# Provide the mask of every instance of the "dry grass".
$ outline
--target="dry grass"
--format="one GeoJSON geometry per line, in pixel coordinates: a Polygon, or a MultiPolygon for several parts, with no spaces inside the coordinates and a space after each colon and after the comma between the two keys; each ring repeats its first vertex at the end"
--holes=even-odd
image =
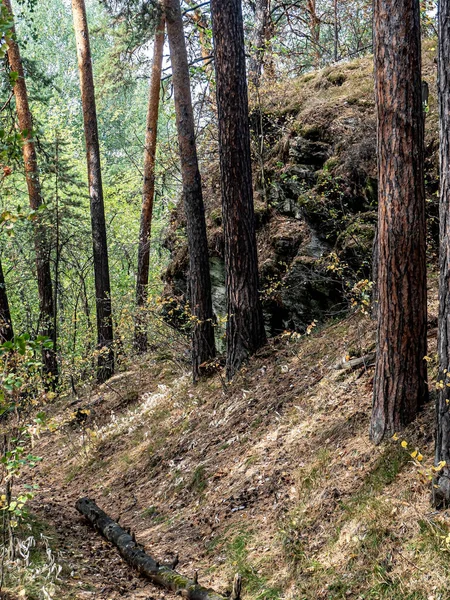
{"type": "MultiPolygon", "coordinates": [[[[374,344],[373,324],[367,317],[355,315],[299,339],[286,336],[272,340],[224,392],[219,374],[193,388],[187,375],[150,361],[109,384],[116,391],[103,387],[79,405],[91,404],[90,420],[81,427],[70,423],[72,408],[59,407],[54,421],[63,424],[56,432],[43,435],[35,450],[44,458],[38,478],[43,486],[35,509],[58,529],[58,516],[44,507],[56,504],[73,519],[73,505],[78,496],[89,495],[114,516],[133,529],[148,550],[164,560],[179,551],[181,572],[191,573],[198,569],[202,583],[224,590],[236,568],[245,573],[246,597],[319,599],[358,598],[439,598],[450,583],[446,557],[439,537],[447,531],[447,514],[432,514],[429,504],[429,490],[406,451],[393,441],[375,449],[367,438],[373,372],[362,370],[346,374],[332,368],[347,353],[363,353],[374,344]],[[117,408],[127,391],[139,385],[137,402],[117,408]]],[[[431,404],[405,434],[411,447],[419,447],[429,466],[432,461],[432,408],[431,404]]],[[[86,535],[89,531],[79,524],[73,531],[67,526],[65,536],[86,535]]]]}
{"type": "MultiPolygon", "coordinates": [[[[147,550],[163,561],[179,552],[181,572],[191,574],[198,569],[200,581],[221,591],[227,588],[236,569],[244,574],[245,597],[250,599],[335,600],[440,600],[449,598],[450,580],[448,552],[442,549],[442,537],[448,531],[449,513],[432,513],[429,502],[430,490],[407,451],[392,440],[377,448],[368,439],[373,370],[342,372],[333,368],[345,355],[362,355],[374,348],[374,323],[366,316],[357,314],[314,330],[311,336],[281,336],[270,341],[228,387],[220,373],[194,387],[182,366],[153,355],[98,388],[87,390],[74,408],[67,397],[53,406],[50,423],[55,431],[43,433],[33,451],[44,458],[38,470],[28,475],[42,486],[33,508],[40,519],[55,528],[55,543],[62,551],[65,579],[57,598],[144,598],[157,593],[123,567],[118,557],[79,520],[72,506],[84,494],[96,499],[103,509],[134,530],[147,550]],[[90,410],[89,418],[81,424],[73,417],[75,408],[90,410]]],[[[362,147],[352,132],[357,131],[362,140],[374,126],[371,58],[312,73],[290,83],[288,98],[285,86],[274,84],[264,96],[264,111],[313,139],[317,132],[351,141],[356,149],[362,147]]],[[[431,402],[404,434],[410,448],[421,449],[426,470],[433,462],[433,407],[431,402]]],[[[433,137],[436,126],[433,45],[426,42],[423,68],[431,89],[428,135],[433,137]]],[[[291,224],[275,222],[260,230],[261,246],[282,226],[289,235],[291,224]]],[[[430,277],[430,322],[436,319],[437,307],[436,278],[430,277]]],[[[208,185],[215,191],[214,174],[208,185]]]]}

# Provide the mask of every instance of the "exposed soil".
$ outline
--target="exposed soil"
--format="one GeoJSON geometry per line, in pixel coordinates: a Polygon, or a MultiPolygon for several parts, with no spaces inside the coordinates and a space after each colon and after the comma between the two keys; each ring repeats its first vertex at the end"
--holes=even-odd
{"type": "MultiPolygon", "coordinates": [[[[37,519],[52,531],[54,550],[64,568],[54,598],[153,598],[170,597],[133,573],[110,546],[93,532],[73,508],[78,497],[88,496],[125,527],[130,527],[146,550],[161,562],[180,556],[179,571],[191,577],[198,570],[200,583],[225,593],[236,571],[243,571],[247,598],[363,598],[362,593],[378,585],[375,566],[389,559],[389,578],[425,599],[429,582],[426,561],[435,560],[420,522],[446,531],[447,515],[433,515],[429,505],[429,486],[398,441],[375,447],[367,439],[373,371],[370,367],[344,371],[333,368],[345,358],[371,352],[374,344],[374,325],[368,316],[357,314],[305,336],[280,335],[261,350],[229,387],[224,384],[220,371],[194,388],[183,368],[150,357],[104,384],[75,398],[63,398],[49,408],[49,429],[36,438],[34,452],[44,459],[27,478],[41,485],[32,506],[37,519]],[[364,545],[378,532],[381,538],[372,548],[364,545]],[[334,594],[335,579],[346,595],[334,594]]],[[[405,434],[410,448],[420,448],[429,467],[432,463],[433,408],[431,404],[405,434]]],[[[448,569],[437,564],[434,576],[434,587],[448,586],[448,569]]],[[[432,298],[430,321],[435,318],[436,298],[432,298]]],[[[430,344],[436,344],[431,331],[430,344]]]]}

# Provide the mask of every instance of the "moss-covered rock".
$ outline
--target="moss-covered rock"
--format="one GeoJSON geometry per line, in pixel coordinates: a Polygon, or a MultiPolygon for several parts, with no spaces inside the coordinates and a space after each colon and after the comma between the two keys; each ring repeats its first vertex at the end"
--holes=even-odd
{"type": "MultiPolygon", "coordinates": [[[[376,120],[374,103],[372,58],[368,57],[307,74],[297,79],[272,83],[270,88],[260,90],[260,96],[250,101],[250,118],[253,136],[255,211],[260,267],[260,280],[268,334],[287,328],[303,331],[313,320],[321,321],[349,307],[347,294],[358,280],[370,278],[372,250],[377,214],[376,120]]],[[[221,317],[225,312],[222,215],[220,204],[220,171],[218,163],[212,162],[203,172],[215,311],[221,317]]],[[[431,95],[426,120],[426,179],[431,239],[437,241],[437,234],[438,124],[437,100],[431,95]]],[[[186,243],[184,239],[182,209],[171,227],[168,244],[173,259],[166,276],[169,295],[176,289],[178,297],[186,293],[187,262],[186,243]]],[[[433,90],[435,82],[434,46],[425,44],[423,63],[424,76],[433,90]]]]}

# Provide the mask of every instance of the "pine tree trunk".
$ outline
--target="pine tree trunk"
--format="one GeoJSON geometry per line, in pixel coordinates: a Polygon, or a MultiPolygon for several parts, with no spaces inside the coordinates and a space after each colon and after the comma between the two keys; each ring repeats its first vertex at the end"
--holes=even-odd
{"type": "Polygon", "coordinates": [[[3,270],[1,260],[0,261],[0,343],[3,343],[12,340],[14,336],[12,322],[9,305],[6,288],[3,270]]]}
{"type": "Polygon", "coordinates": [[[438,76],[438,90],[440,113],[440,250],[439,313],[438,341],[439,371],[438,382],[440,382],[436,407],[436,425],[435,456],[436,464],[444,460],[447,465],[440,473],[435,483],[438,487],[433,488],[435,505],[450,505],[450,414],[449,410],[450,388],[446,386],[450,381],[450,0],[440,0],[438,17],[439,29],[438,76]]]}
{"type": "Polygon", "coordinates": [[[193,318],[192,351],[193,373],[194,381],[198,379],[201,364],[215,356],[215,347],[208,246],[201,180],[196,149],[194,120],[191,95],[188,63],[180,4],[179,0],[164,0],[173,76],[173,80],[176,116],[186,219],[190,269],[189,278],[189,293],[190,307],[193,318]]]}
{"type": "Polygon", "coordinates": [[[321,58],[320,37],[321,22],[317,12],[316,0],[307,0],[307,10],[309,14],[309,19],[310,39],[312,43],[312,47],[314,56],[314,66],[316,69],[320,67],[321,58]]]}
{"type": "Polygon", "coordinates": [[[259,87],[266,48],[269,40],[268,30],[270,29],[270,0],[256,0],[255,7],[253,35],[251,41],[251,49],[249,63],[249,79],[253,85],[257,88],[259,87]]]}
{"type": "Polygon", "coordinates": [[[413,420],[428,397],[426,361],[427,330],[426,230],[424,180],[424,128],[421,92],[421,53],[419,0],[399,0],[394,4],[389,0],[376,0],[374,20],[375,28],[375,86],[378,117],[378,169],[379,185],[378,252],[377,286],[378,300],[378,339],[371,430],[371,438],[376,443],[405,426],[413,420]]]}
{"type": "Polygon", "coordinates": [[[339,35],[339,31],[338,8],[338,0],[333,0],[334,16],[334,62],[338,62],[339,35]]]}
{"type": "Polygon", "coordinates": [[[92,63],[85,4],[84,0],[72,0],[72,5],[79,71],[86,147],[92,231],[97,320],[97,337],[99,356],[98,361],[97,380],[101,382],[107,380],[114,372],[113,334],[110,285],[107,243],[99,143],[92,63]]]}
{"type": "Polygon", "coordinates": [[[240,367],[243,361],[265,343],[266,337],[259,295],[258,266],[253,197],[247,87],[245,65],[244,39],[241,0],[211,0],[214,43],[219,127],[219,136],[222,194],[222,208],[224,228],[227,300],[227,377],[231,378],[240,367]]]}
{"type": "Polygon", "coordinates": [[[146,351],[148,343],[144,310],[148,296],[151,230],[155,188],[155,163],[157,140],[157,130],[160,96],[161,78],[165,33],[165,18],[162,12],[155,33],[152,73],[148,107],[144,157],[144,170],[143,197],[140,226],[136,297],[137,312],[136,319],[134,343],[136,350],[142,353],[146,351]]]}
{"type": "MultiPolygon", "coordinates": [[[[28,96],[19,47],[14,33],[13,37],[7,41],[9,65],[12,71],[18,74],[14,87],[14,91],[19,128],[23,137],[23,152],[26,180],[30,205],[33,210],[37,211],[43,203],[36,150],[33,138],[33,122],[28,100],[28,96]]],[[[40,328],[41,334],[51,339],[56,345],[56,333],[54,327],[54,308],[50,258],[50,251],[45,228],[40,214],[36,211],[36,219],[34,223],[34,238],[38,289],[40,306],[40,328]]],[[[43,354],[43,360],[45,375],[51,388],[56,385],[58,376],[58,366],[55,352],[51,349],[44,349],[43,354]]],[[[3,0],[3,4],[13,19],[10,0],[3,0]]]]}

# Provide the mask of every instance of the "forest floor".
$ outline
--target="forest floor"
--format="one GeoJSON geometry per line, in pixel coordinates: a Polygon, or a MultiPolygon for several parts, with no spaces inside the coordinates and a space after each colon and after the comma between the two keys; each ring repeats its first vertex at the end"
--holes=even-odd
{"type": "MultiPolygon", "coordinates": [[[[450,525],[449,512],[434,513],[430,505],[430,485],[426,478],[433,463],[433,405],[432,401],[399,440],[373,447],[368,438],[373,372],[371,365],[348,371],[335,367],[346,358],[362,356],[374,350],[374,324],[369,317],[358,313],[313,331],[310,336],[281,336],[270,341],[229,386],[225,385],[219,372],[195,387],[191,384],[187,366],[151,355],[101,386],[74,397],[62,398],[48,408],[47,428],[35,441],[33,452],[43,459],[24,479],[40,486],[32,505],[32,532],[38,543],[28,567],[17,574],[11,591],[19,598],[159,599],[171,597],[145,581],[124,564],[115,550],[88,526],[73,508],[77,499],[87,495],[111,516],[134,531],[139,542],[157,559],[164,562],[179,553],[179,572],[191,576],[198,570],[200,584],[225,592],[238,570],[244,577],[244,599],[376,599],[443,600],[450,597],[450,544],[445,541],[450,525]],[[57,579],[46,566],[49,561],[63,567],[57,579]],[[422,464],[409,456],[416,448],[425,456],[422,464]]],[[[436,297],[430,303],[430,388],[434,377],[436,297]]]]}

